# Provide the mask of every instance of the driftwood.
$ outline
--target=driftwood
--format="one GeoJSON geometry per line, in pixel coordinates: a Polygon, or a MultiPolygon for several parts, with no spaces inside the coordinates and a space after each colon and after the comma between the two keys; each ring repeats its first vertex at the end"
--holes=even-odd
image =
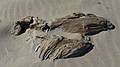
{"type": "Polygon", "coordinates": [[[40,55],[38,56],[41,60],[54,59],[52,60],[59,59],[64,59],[68,58],[79,57],[84,55],[93,49],[93,45],[90,37],[89,36],[97,34],[103,31],[111,30],[115,28],[115,26],[107,20],[102,17],[97,16],[93,14],[89,14],[85,15],[84,13],[73,13],[73,15],[69,15],[61,18],[59,18],[54,21],[53,20],[51,25],[44,20],[37,17],[29,16],[29,18],[27,17],[21,20],[17,21],[14,27],[14,31],[16,36],[23,34],[23,33],[27,33],[30,34],[31,40],[31,42],[34,42],[33,45],[36,45],[34,51],[40,55]],[[67,34],[63,36],[59,34],[53,34],[49,32],[53,31],[57,29],[61,29],[63,30],[62,32],[72,33],[71,34],[77,33],[81,35],[81,38],[79,39],[70,39],[69,36],[66,36],[67,34]],[[26,32],[26,30],[32,31],[30,32],[26,32]]]}

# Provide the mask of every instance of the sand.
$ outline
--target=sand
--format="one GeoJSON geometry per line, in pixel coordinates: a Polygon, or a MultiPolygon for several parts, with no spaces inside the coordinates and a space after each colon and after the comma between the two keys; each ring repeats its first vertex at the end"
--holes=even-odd
{"type": "Polygon", "coordinates": [[[0,0],[0,67],[118,67],[120,66],[119,61],[120,63],[120,46],[119,44],[120,38],[119,34],[120,32],[119,28],[120,29],[119,25],[120,25],[119,21],[120,15],[119,16],[120,12],[119,5],[120,7],[120,1],[118,0],[0,0]],[[40,62],[38,58],[35,57],[33,52],[31,50],[30,44],[26,43],[25,38],[26,36],[19,37],[3,36],[1,32],[3,31],[1,30],[6,28],[15,21],[20,18],[26,16],[31,15],[40,17],[44,19],[53,20],[54,18],[58,18],[73,13],[73,12],[77,12],[92,13],[97,15],[102,16],[106,18],[112,22],[116,27],[116,29],[112,31],[109,31],[103,32],[94,36],[93,35],[94,44],[95,46],[93,50],[84,56],[82,57],[75,58],[62,60],[58,60],[54,62],[49,61],[51,60],[40,62]]]}

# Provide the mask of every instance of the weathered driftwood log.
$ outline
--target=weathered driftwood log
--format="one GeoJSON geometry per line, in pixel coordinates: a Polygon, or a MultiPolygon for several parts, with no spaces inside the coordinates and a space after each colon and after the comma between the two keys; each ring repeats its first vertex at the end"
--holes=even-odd
{"type": "Polygon", "coordinates": [[[28,36],[31,38],[31,42],[34,42],[33,45],[38,45],[36,46],[34,51],[38,53],[41,60],[51,59],[55,60],[56,59],[63,59],[68,58],[79,57],[89,52],[93,47],[93,43],[92,45],[91,38],[87,36],[90,35],[94,35],[100,32],[110,30],[115,28],[115,26],[107,20],[102,17],[97,16],[93,14],[89,14],[85,15],[84,13],[73,13],[73,15],[71,15],[56,19],[56,21],[52,21],[51,27],[45,20],[40,19],[37,17],[30,16],[16,22],[14,29],[15,31],[15,35],[20,35],[24,33],[27,33],[26,31],[27,29],[32,32],[30,33],[29,31],[29,34],[32,36],[28,36]],[[62,29],[64,33],[65,32],[70,33],[72,34],[77,33],[81,34],[81,39],[69,39],[69,36],[64,37],[64,36],[57,34],[48,33],[55,30],[56,29],[62,29]],[[37,31],[36,33],[34,32],[37,31]],[[38,34],[40,35],[37,35],[38,34]]]}

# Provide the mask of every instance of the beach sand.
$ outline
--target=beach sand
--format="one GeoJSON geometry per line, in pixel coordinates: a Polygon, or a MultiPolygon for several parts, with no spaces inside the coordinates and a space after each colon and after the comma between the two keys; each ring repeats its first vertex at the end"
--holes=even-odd
{"type": "Polygon", "coordinates": [[[35,57],[33,52],[31,50],[30,45],[24,40],[25,36],[19,37],[19,38],[7,36],[3,36],[1,33],[0,36],[0,67],[119,67],[120,65],[120,35],[119,37],[120,31],[120,24],[119,20],[120,16],[120,0],[0,0],[0,33],[2,32],[2,29],[6,28],[15,21],[22,17],[31,15],[32,16],[36,16],[40,17],[44,19],[52,20],[56,18],[62,17],[66,15],[72,14],[73,12],[77,12],[92,13],[102,17],[106,18],[112,22],[116,27],[114,30],[110,31],[103,32],[92,37],[95,45],[94,49],[84,56],[76,58],[66,59],[57,60],[54,62],[49,61],[51,60],[40,62],[38,58],[35,57]]]}

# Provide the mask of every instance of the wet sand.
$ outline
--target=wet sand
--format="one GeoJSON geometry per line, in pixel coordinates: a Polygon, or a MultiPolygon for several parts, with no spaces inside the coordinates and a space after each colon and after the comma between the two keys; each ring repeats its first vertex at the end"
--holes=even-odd
{"type": "Polygon", "coordinates": [[[1,19],[0,25],[0,29],[6,28],[9,25],[18,19],[25,16],[31,15],[40,17],[44,19],[52,20],[63,16],[68,15],[74,12],[78,12],[91,13],[95,14],[99,16],[102,16],[106,18],[112,22],[116,27],[116,29],[112,31],[109,31],[103,32],[94,36],[93,35],[94,44],[95,46],[93,50],[84,56],[76,58],[60,60],[58,60],[54,62],[50,62],[50,60],[46,61],[40,62],[38,58],[35,57],[33,52],[31,50],[30,45],[23,39],[27,36],[18,37],[20,38],[12,37],[6,37],[1,35],[0,38],[0,67],[118,67],[120,66],[119,61],[120,63],[120,44],[119,46],[120,40],[120,35],[119,37],[120,29],[120,25],[119,21],[120,15],[119,16],[120,12],[119,5],[120,7],[120,1],[118,0],[0,0],[0,21],[1,19]]]}

